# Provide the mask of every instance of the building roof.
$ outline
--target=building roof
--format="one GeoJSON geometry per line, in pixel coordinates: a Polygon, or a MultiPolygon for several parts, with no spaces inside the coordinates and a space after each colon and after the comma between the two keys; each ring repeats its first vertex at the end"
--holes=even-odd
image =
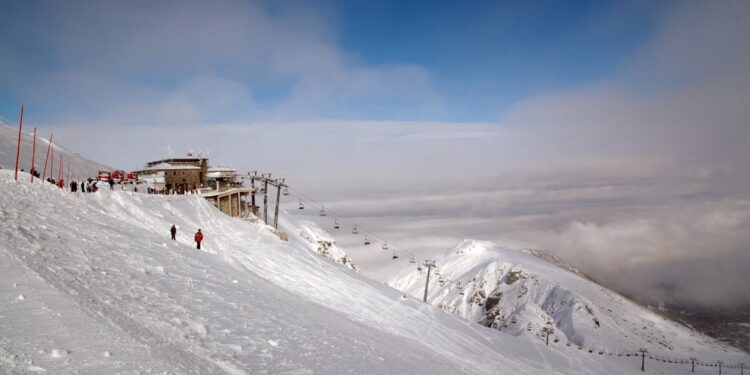
{"type": "Polygon", "coordinates": [[[220,191],[220,192],[213,190],[206,192],[202,193],[202,196],[207,198],[210,197],[222,196],[234,194],[238,193],[242,193],[247,194],[251,193],[251,189],[247,188],[231,188],[229,189],[220,191]]]}
{"type": "Polygon", "coordinates": [[[216,167],[212,167],[208,168],[208,172],[223,172],[236,173],[237,170],[233,168],[226,166],[214,166],[216,167]]]}
{"type": "Polygon", "coordinates": [[[200,170],[201,168],[197,166],[185,165],[176,165],[164,162],[145,168],[144,171],[148,171],[171,170],[200,170]]]}
{"type": "Polygon", "coordinates": [[[149,166],[157,165],[163,163],[201,163],[209,158],[201,156],[197,157],[191,156],[186,156],[184,157],[175,157],[157,160],[146,162],[146,165],[149,166]]]}

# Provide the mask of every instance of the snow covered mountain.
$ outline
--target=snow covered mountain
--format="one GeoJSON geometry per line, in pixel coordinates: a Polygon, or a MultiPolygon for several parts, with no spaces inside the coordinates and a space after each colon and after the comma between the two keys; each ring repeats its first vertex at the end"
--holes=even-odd
{"type": "MultiPolygon", "coordinates": [[[[571,359],[561,353],[547,352],[540,343],[509,337],[467,322],[371,280],[311,250],[311,241],[291,231],[287,243],[272,234],[267,226],[226,216],[199,196],[157,196],[102,189],[98,193],[74,195],[48,184],[13,181],[12,171],[2,170],[0,176],[0,279],[0,316],[0,373],[73,373],[288,374],[405,374],[581,373],[601,373],[604,367],[593,358],[571,359]],[[206,235],[202,252],[195,250],[191,234],[199,227],[206,235]],[[177,242],[169,240],[168,230],[173,223],[179,227],[177,242]]],[[[624,360],[616,366],[623,373],[635,364],[624,360]]]]}
{"type": "MultiPolygon", "coordinates": [[[[545,328],[553,328],[549,339],[551,346],[574,347],[589,352],[612,356],[631,354],[641,348],[647,349],[651,356],[685,360],[691,357],[721,359],[729,363],[746,357],[742,352],[658,315],[591,281],[578,271],[546,253],[532,250],[518,251],[499,247],[490,242],[466,240],[437,260],[429,285],[428,302],[464,318],[515,336],[528,336],[542,340],[546,339],[545,328]]],[[[427,268],[405,270],[388,284],[421,299],[424,292],[427,268]]]]}
{"type": "MultiPolygon", "coordinates": [[[[48,177],[51,170],[55,172],[53,178],[58,179],[59,157],[63,154],[64,169],[63,174],[67,174],[67,165],[70,161],[71,172],[74,178],[80,178],[95,177],[99,170],[112,170],[112,168],[85,158],[53,142],[54,150],[54,165],[50,162],[47,169],[48,177]]],[[[14,170],[18,138],[18,128],[0,124],[0,169],[14,170]]],[[[31,128],[24,126],[22,137],[19,168],[28,172],[31,168],[31,160],[33,140],[31,128]]],[[[49,140],[37,132],[35,166],[38,171],[42,173],[49,140]]],[[[30,178],[29,174],[25,175],[30,178]]]]}

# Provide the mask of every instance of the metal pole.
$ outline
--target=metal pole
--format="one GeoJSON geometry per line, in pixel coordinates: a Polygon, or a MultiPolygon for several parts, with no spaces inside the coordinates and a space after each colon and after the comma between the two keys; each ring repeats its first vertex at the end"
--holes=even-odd
{"type": "Polygon", "coordinates": [[[274,216],[274,229],[278,230],[278,225],[279,209],[280,199],[281,193],[282,183],[278,183],[277,185],[277,189],[276,202],[274,216]]]}
{"type": "Polygon", "coordinates": [[[33,138],[32,155],[31,168],[30,173],[31,171],[31,181],[33,184],[35,170],[34,172],[35,156],[36,136],[36,127],[34,127],[33,138]]]}
{"type": "Polygon", "coordinates": [[[251,196],[251,210],[253,211],[253,215],[255,215],[256,198],[255,185],[255,175],[257,175],[256,171],[255,174],[251,179],[251,187],[252,191],[251,196]]]}
{"type": "Polygon", "coordinates": [[[264,179],[264,220],[265,224],[268,224],[268,179],[264,179]]]}
{"type": "Polygon", "coordinates": [[[50,179],[54,179],[54,146],[51,147],[50,164],[50,179]]]}
{"type": "Polygon", "coordinates": [[[52,132],[49,139],[48,149],[46,153],[44,167],[42,177],[43,182],[46,176],[47,163],[49,158],[52,145],[52,141],[53,135],[52,132]]]}
{"type": "Polygon", "coordinates": [[[431,272],[431,268],[435,266],[435,262],[431,260],[425,260],[424,266],[428,268],[427,278],[426,281],[424,294],[423,298],[423,302],[427,302],[428,290],[430,276],[431,272]]]}
{"type": "Polygon", "coordinates": [[[15,169],[15,179],[17,182],[18,178],[18,171],[20,155],[20,151],[22,132],[22,126],[23,120],[24,108],[25,107],[21,106],[21,110],[19,127],[18,136],[17,151],[15,169]]]}

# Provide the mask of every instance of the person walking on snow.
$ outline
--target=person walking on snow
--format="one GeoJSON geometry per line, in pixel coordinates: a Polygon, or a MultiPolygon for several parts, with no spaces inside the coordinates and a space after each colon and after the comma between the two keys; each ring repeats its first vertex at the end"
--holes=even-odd
{"type": "Polygon", "coordinates": [[[197,245],[197,249],[201,249],[201,243],[203,239],[203,235],[200,229],[199,228],[194,237],[194,238],[197,245]]]}
{"type": "Polygon", "coordinates": [[[177,230],[175,225],[173,224],[170,230],[172,240],[176,240],[176,234],[177,230]]]}

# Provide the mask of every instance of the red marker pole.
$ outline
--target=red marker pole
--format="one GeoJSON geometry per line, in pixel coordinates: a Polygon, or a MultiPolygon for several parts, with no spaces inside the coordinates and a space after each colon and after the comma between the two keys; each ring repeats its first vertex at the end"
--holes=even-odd
{"type": "Polygon", "coordinates": [[[43,171],[42,179],[44,182],[46,175],[47,164],[49,157],[52,144],[52,140],[53,134],[51,133],[49,140],[48,149],[46,153],[43,171]]]}
{"type": "Polygon", "coordinates": [[[53,179],[54,177],[54,147],[55,146],[51,145],[50,165],[50,178],[53,179]]]}
{"type": "Polygon", "coordinates": [[[31,171],[31,181],[33,184],[35,170],[34,172],[35,156],[36,134],[36,127],[34,127],[33,138],[32,155],[31,168],[30,173],[31,171]]]}
{"type": "Polygon", "coordinates": [[[19,128],[18,137],[17,152],[15,168],[15,179],[17,182],[18,178],[18,171],[20,155],[21,138],[22,134],[22,126],[23,120],[24,108],[25,107],[21,106],[21,110],[19,128]]]}
{"type": "Polygon", "coordinates": [[[60,157],[59,167],[58,176],[58,181],[62,179],[63,175],[63,155],[61,152],[60,157]]]}

